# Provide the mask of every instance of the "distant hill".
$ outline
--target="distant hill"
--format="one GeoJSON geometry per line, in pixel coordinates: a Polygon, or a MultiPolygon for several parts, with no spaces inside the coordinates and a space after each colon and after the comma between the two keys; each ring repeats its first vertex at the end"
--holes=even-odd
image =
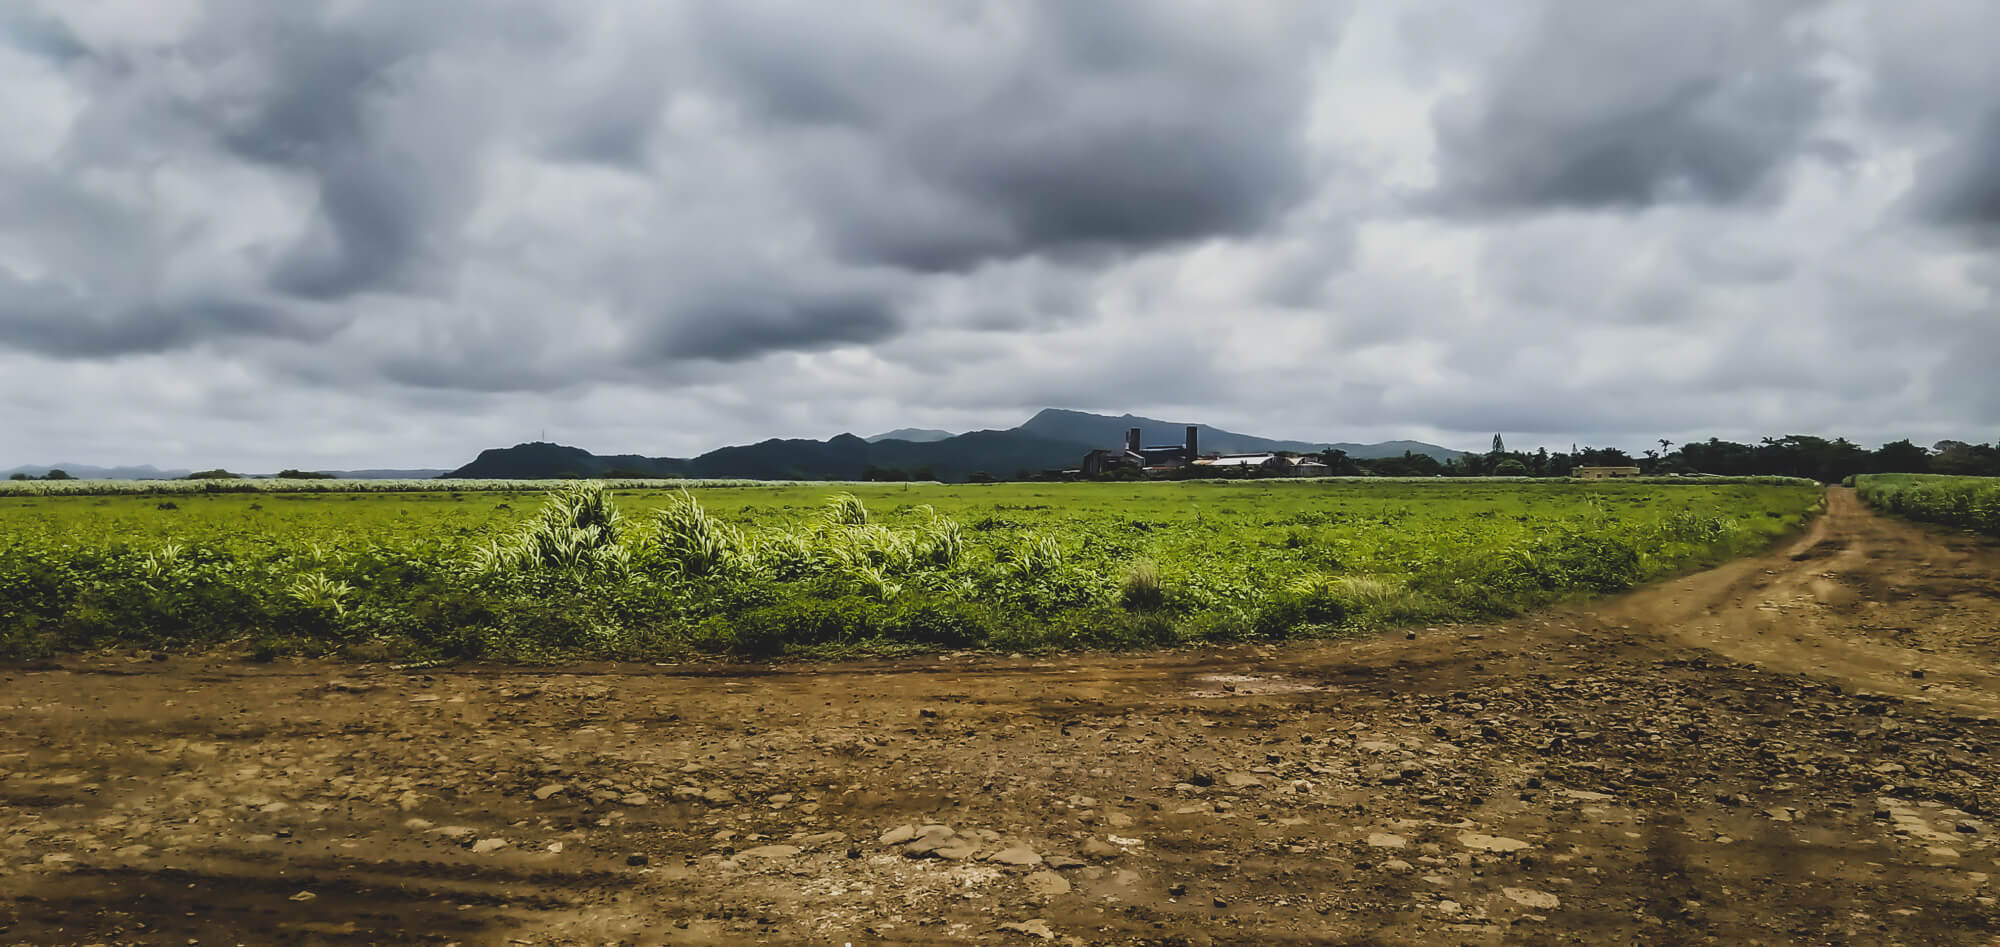
{"type": "Polygon", "coordinates": [[[871,467],[898,469],[914,473],[927,468],[937,479],[962,480],[977,472],[1009,477],[1021,470],[1034,471],[1075,466],[1092,445],[1044,439],[1014,431],[980,431],[924,443],[895,439],[873,443],[849,433],[826,440],[774,439],[750,445],[726,447],[689,459],[639,457],[635,455],[596,456],[577,448],[545,443],[533,443],[483,451],[475,461],[451,473],[453,477],[516,479],[626,475],[671,477],[826,480],[861,480],[871,467]]]}
{"type": "Polygon", "coordinates": [[[357,470],[332,470],[316,471],[340,479],[382,480],[401,479],[434,479],[446,473],[444,469],[359,469],[357,470]]]}
{"type": "Polygon", "coordinates": [[[174,479],[187,476],[191,471],[187,469],[161,469],[148,465],[103,467],[90,465],[61,463],[50,465],[28,465],[0,471],[0,479],[6,479],[16,474],[25,474],[32,477],[43,477],[52,469],[59,469],[79,479],[139,480],[174,479]]]}
{"type": "MultiPolygon", "coordinates": [[[[1075,467],[1093,449],[1120,446],[1127,428],[1141,427],[1146,445],[1181,443],[1186,425],[1127,415],[1115,417],[1048,408],[1017,428],[959,433],[906,429],[866,439],[847,433],[825,440],[773,439],[749,445],[726,447],[689,459],[620,455],[598,456],[578,448],[542,442],[485,450],[471,463],[450,473],[455,477],[509,479],[624,476],[825,480],[860,480],[870,468],[898,469],[915,474],[927,469],[937,479],[957,481],[979,472],[1007,478],[1018,472],[1075,467]],[[942,438],[919,440],[903,436],[941,434],[942,438]]],[[[1199,448],[1205,452],[1318,451],[1332,446],[1357,459],[1400,457],[1407,451],[1449,460],[1463,453],[1414,440],[1361,444],[1270,439],[1198,425],[1199,448]]]]}
{"type": "MultiPolygon", "coordinates": [[[[1126,430],[1139,426],[1145,446],[1181,444],[1188,422],[1172,422],[1130,415],[1114,417],[1070,410],[1047,408],[1016,429],[1056,439],[1087,443],[1095,447],[1121,446],[1126,430]]],[[[1342,442],[1283,440],[1236,433],[1197,423],[1198,449],[1204,452],[1238,453],[1291,451],[1303,453],[1332,448],[1346,451],[1349,457],[1360,460],[1402,456],[1406,452],[1429,455],[1442,462],[1463,456],[1463,452],[1422,442],[1396,441],[1367,444],[1342,442]]]]}
{"type": "Polygon", "coordinates": [[[864,438],[871,444],[887,440],[899,440],[917,443],[925,443],[939,441],[956,436],[951,432],[934,429],[902,428],[896,430],[864,438]]]}
{"type": "Polygon", "coordinates": [[[483,450],[473,462],[449,473],[452,478],[547,479],[567,477],[602,477],[612,473],[664,477],[685,477],[690,475],[686,461],[666,458],[648,458],[637,455],[598,456],[579,448],[544,442],[532,442],[509,447],[483,450]]]}

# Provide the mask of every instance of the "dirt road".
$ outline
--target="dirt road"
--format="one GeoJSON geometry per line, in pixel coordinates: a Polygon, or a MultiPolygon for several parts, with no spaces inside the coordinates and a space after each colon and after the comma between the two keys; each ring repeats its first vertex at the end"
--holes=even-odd
{"type": "Polygon", "coordinates": [[[1835,489],[1826,515],[1795,545],[1611,601],[1489,627],[1419,630],[1413,637],[1161,654],[1034,658],[955,656],[837,666],[395,670],[134,656],[0,670],[0,942],[923,943],[1995,943],[1999,936],[2000,546],[1878,518],[1835,489]]]}

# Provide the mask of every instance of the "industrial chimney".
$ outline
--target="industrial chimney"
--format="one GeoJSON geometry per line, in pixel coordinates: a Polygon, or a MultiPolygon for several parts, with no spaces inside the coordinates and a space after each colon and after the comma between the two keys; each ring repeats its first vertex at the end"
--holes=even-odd
{"type": "Polygon", "coordinates": [[[1186,461],[1191,463],[1198,458],[1197,425],[1188,425],[1185,431],[1185,449],[1186,461]]]}
{"type": "Polygon", "coordinates": [[[1127,451],[1133,453],[1139,453],[1141,450],[1141,429],[1137,427],[1133,427],[1128,430],[1125,441],[1125,446],[1127,451]]]}

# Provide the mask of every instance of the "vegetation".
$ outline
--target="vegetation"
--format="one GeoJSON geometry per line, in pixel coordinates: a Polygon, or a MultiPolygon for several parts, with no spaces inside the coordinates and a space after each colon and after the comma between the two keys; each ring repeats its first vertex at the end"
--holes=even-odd
{"type": "Polygon", "coordinates": [[[1872,451],[1841,438],[1829,439],[1804,435],[1764,438],[1755,445],[1713,439],[1676,446],[1667,440],[1635,457],[1620,449],[1582,448],[1568,452],[1507,452],[1499,435],[1494,435],[1493,450],[1484,455],[1470,454],[1443,463],[1419,454],[1386,460],[1352,461],[1334,451],[1322,457],[1336,473],[1417,476],[1505,476],[1564,477],[1580,466],[1634,466],[1648,475],[1780,476],[1834,483],[1859,474],[1884,473],[1946,473],[2000,477],[2000,446],[1943,441],[1928,449],[1905,440],[1888,443],[1872,451]]]}
{"type": "Polygon", "coordinates": [[[1855,478],[1857,493],[1864,502],[1883,511],[1913,519],[1943,524],[2000,537],[2000,478],[1929,475],[1866,475],[1855,478]]]}
{"type": "Polygon", "coordinates": [[[1820,499],[1816,488],[1794,482],[1705,482],[1674,486],[1465,480],[944,486],[857,484],[830,498],[824,484],[623,491],[595,482],[568,483],[550,492],[188,492],[162,497],[0,495],[0,653],[22,656],[111,647],[243,647],[258,655],[342,652],[367,659],[641,657],[699,653],[762,656],[973,647],[1008,649],[1114,647],[1362,632],[1386,626],[1499,616],[1573,596],[1608,592],[1758,548],[1798,526],[1820,499]]]}

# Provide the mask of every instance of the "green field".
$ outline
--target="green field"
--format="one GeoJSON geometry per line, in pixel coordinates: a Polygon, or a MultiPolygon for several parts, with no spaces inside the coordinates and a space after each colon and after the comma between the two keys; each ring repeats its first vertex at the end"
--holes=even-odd
{"type": "Polygon", "coordinates": [[[1912,519],[1933,522],[2000,537],[2000,478],[1907,474],[1874,474],[1855,477],[1855,486],[1859,497],[1869,505],[1886,512],[1912,519]]]}
{"type": "Polygon", "coordinates": [[[591,484],[541,491],[0,496],[0,652],[18,657],[94,648],[234,647],[255,655],[342,653],[357,659],[655,657],[700,653],[764,656],[975,647],[1021,650],[1355,634],[1393,625],[1489,618],[1580,595],[1600,594],[1758,549],[1799,526],[1821,500],[1817,488],[1796,482],[1615,483],[1348,480],[1214,483],[915,485],[743,485],[610,491],[591,484]]]}

